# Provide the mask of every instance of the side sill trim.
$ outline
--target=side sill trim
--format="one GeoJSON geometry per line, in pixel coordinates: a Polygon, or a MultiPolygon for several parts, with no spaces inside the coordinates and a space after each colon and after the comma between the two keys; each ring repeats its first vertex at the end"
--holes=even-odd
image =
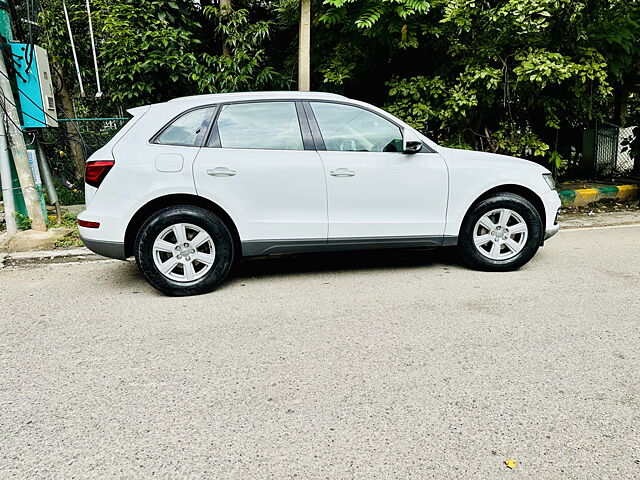
{"type": "Polygon", "coordinates": [[[110,242],[87,239],[81,235],[80,237],[86,247],[95,253],[107,257],[122,260],[126,260],[124,243],[114,242],[110,242]]]}
{"type": "Polygon", "coordinates": [[[305,239],[303,240],[250,240],[241,242],[242,251],[242,255],[246,257],[253,256],[289,253],[295,253],[318,252],[324,251],[327,241],[326,239],[305,239]]]}
{"type": "Polygon", "coordinates": [[[448,247],[457,246],[458,244],[458,236],[447,235],[442,237],[443,238],[442,245],[444,247],[448,247]]]}
{"type": "Polygon", "coordinates": [[[337,239],[271,240],[251,240],[242,242],[242,255],[246,257],[264,255],[279,254],[344,251],[373,249],[452,246],[457,245],[458,236],[409,236],[404,237],[341,238],[337,239]]]}

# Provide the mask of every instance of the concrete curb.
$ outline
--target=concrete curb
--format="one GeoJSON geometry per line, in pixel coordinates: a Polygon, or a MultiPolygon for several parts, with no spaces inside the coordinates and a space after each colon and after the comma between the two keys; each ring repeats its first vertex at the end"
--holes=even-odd
{"type": "Polygon", "coordinates": [[[639,189],[638,185],[621,185],[617,186],[610,186],[604,187],[569,190],[559,190],[558,192],[563,206],[583,206],[593,202],[605,199],[612,199],[620,201],[629,201],[638,198],[639,189]]]}
{"type": "Polygon", "coordinates": [[[67,250],[36,251],[27,252],[5,253],[0,253],[0,268],[5,267],[34,265],[60,263],[67,263],[71,262],[75,263],[89,261],[103,260],[106,258],[98,255],[83,246],[82,248],[67,250]]]}

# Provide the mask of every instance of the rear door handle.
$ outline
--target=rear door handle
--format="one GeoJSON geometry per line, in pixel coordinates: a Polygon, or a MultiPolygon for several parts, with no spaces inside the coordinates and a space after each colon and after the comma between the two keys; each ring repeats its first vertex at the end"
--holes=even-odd
{"type": "Polygon", "coordinates": [[[234,176],[236,175],[236,171],[228,168],[226,167],[217,167],[215,168],[206,170],[207,175],[218,177],[227,177],[234,176]]]}
{"type": "Polygon", "coordinates": [[[330,173],[331,176],[340,177],[350,177],[355,176],[356,172],[348,169],[346,168],[337,168],[339,169],[332,170],[330,173]]]}

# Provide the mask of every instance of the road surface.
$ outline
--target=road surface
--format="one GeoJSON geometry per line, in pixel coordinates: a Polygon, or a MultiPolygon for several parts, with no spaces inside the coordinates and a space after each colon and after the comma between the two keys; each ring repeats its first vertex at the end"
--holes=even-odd
{"type": "Polygon", "coordinates": [[[134,265],[115,261],[0,269],[0,478],[227,478],[231,479],[396,478],[639,478],[640,470],[640,226],[564,231],[544,246],[532,262],[518,272],[493,274],[471,271],[459,265],[452,250],[424,252],[374,252],[249,262],[217,292],[193,298],[167,298],[153,291],[139,276],[134,265]],[[517,461],[515,471],[504,465],[509,458],[517,461]]]}

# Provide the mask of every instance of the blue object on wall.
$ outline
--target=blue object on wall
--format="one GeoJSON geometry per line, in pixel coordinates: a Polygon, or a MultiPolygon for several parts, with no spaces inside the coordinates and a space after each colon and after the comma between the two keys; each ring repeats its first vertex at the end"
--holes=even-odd
{"type": "Polygon", "coordinates": [[[18,98],[21,113],[23,129],[32,128],[54,127],[58,126],[53,88],[47,53],[43,48],[33,44],[9,43],[11,49],[14,66],[16,73],[16,83],[19,89],[18,98]]]}

